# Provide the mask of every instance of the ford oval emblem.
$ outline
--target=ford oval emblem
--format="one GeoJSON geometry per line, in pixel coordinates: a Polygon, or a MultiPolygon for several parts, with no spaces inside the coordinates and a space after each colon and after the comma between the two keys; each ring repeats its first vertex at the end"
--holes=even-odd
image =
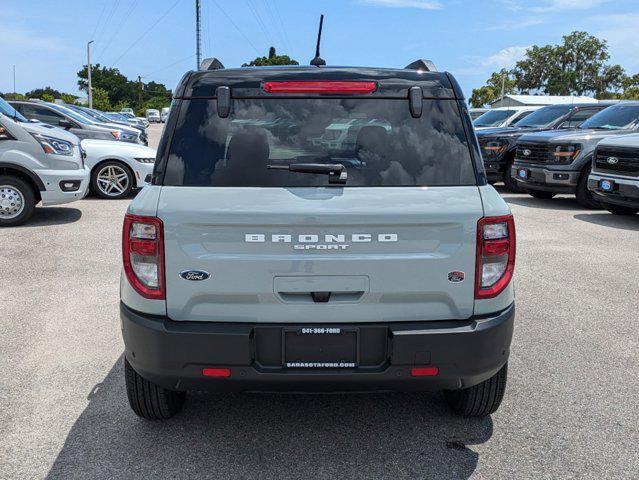
{"type": "Polygon", "coordinates": [[[183,271],[179,274],[181,278],[191,281],[201,281],[209,279],[211,275],[207,272],[199,270],[187,270],[183,271]]]}
{"type": "Polygon", "coordinates": [[[618,163],[619,161],[620,160],[616,157],[612,156],[607,158],[607,163],[613,165],[618,163]]]}
{"type": "Polygon", "coordinates": [[[532,152],[530,151],[532,150],[526,149],[524,150],[522,151],[524,152],[522,152],[524,156],[530,156],[532,152]]]}
{"type": "Polygon", "coordinates": [[[465,277],[465,273],[462,271],[454,271],[448,273],[448,278],[449,282],[456,283],[464,282],[463,281],[465,277]]]}

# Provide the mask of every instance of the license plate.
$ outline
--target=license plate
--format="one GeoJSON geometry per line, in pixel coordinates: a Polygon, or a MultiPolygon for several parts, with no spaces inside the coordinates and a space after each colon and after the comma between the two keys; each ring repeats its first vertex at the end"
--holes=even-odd
{"type": "Polygon", "coordinates": [[[600,185],[601,190],[606,191],[612,191],[614,188],[614,181],[612,180],[605,179],[601,180],[600,185]]]}
{"type": "Polygon", "coordinates": [[[358,329],[345,329],[333,327],[307,327],[291,330],[284,329],[284,364],[287,368],[326,369],[355,368],[358,363],[358,329]]]}
{"type": "Polygon", "coordinates": [[[519,169],[517,174],[519,178],[523,179],[527,179],[529,175],[528,170],[526,169],[519,169]]]}

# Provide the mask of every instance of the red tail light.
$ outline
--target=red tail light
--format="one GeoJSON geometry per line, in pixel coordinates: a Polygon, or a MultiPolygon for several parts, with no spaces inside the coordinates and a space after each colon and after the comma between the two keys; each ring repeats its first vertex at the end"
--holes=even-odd
{"type": "Polygon", "coordinates": [[[122,248],[124,269],[129,282],[137,292],[145,298],[154,299],[165,299],[165,281],[164,262],[163,227],[162,221],[158,218],[132,215],[127,214],[124,219],[122,241],[122,248]]]}
{"type": "Polygon", "coordinates": [[[230,377],[231,373],[229,368],[203,368],[201,373],[205,376],[210,377],[217,377],[226,378],[230,377]]]}
{"type": "Polygon", "coordinates": [[[413,377],[428,376],[437,376],[439,372],[439,371],[438,367],[430,366],[432,367],[415,367],[411,369],[411,374],[413,377]]]}
{"type": "Polygon", "coordinates": [[[477,234],[476,276],[475,287],[475,299],[493,298],[503,291],[512,279],[515,264],[516,244],[514,219],[512,215],[495,217],[484,217],[478,221],[477,234]]]}
{"type": "Polygon", "coordinates": [[[314,93],[319,94],[323,93],[330,94],[364,94],[371,93],[376,90],[377,86],[376,82],[360,81],[273,81],[269,82],[264,82],[263,90],[269,93],[291,93],[310,94],[314,93]]]}

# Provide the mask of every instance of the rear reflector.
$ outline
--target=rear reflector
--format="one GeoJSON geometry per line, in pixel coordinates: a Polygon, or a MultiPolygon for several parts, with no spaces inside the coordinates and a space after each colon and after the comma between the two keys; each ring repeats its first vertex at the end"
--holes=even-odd
{"type": "Polygon", "coordinates": [[[438,371],[438,367],[415,367],[411,369],[411,375],[414,377],[430,376],[434,376],[438,375],[439,369],[438,371]]]}
{"type": "Polygon", "coordinates": [[[376,82],[356,81],[274,81],[270,82],[264,82],[263,90],[269,93],[304,93],[308,94],[312,93],[341,94],[364,94],[371,93],[376,90],[377,86],[376,82]]]}
{"type": "Polygon", "coordinates": [[[230,369],[228,368],[203,368],[201,373],[205,376],[210,377],[230,377],[230,369]]]}

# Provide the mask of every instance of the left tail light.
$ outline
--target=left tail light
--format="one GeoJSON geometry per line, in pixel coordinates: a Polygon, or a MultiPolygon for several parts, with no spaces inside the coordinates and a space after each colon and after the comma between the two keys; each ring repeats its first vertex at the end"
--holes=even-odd
{"type": "Polygon", "coordinates": [[[126,214],[124,219],[122,241],[123,259],[124,269],[129,282],[137,292],[145,298],[154,299],[165,299],[164,245],[163,232],[163,223],[159,218],[133,215],[126,214]]]}
{"type": "Polygon", "coordinates": [[[475,299],[493,298],[503,291],[512,279],[515,264],[516,246],[514,219],[512,215],[493,217],[485,217],[478,220],[477,234],[476,278],[475,283],[475,299]]]}

